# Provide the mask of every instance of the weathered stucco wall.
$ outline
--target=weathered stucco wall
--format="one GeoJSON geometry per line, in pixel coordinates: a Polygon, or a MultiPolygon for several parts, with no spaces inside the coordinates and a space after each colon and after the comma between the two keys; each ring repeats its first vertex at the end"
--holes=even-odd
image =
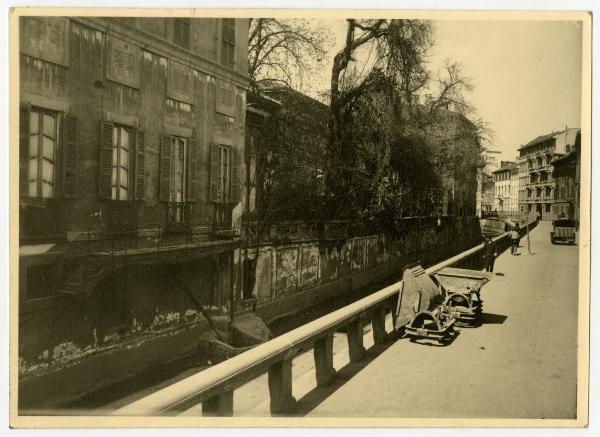
{"type": "MultiPolygon", "coordinates": [[[[256,299],[257,311],[266,321],[301,310],[327,297],[351,291],[372,283],[379,282],[389,276],[400,273],[403,266],[418,261],[427,264],[452,256],[479,243],[481,238],[479,224],[475,217],[447,217],[440,220],[439,226],[436,220],[406,220],[406,229],[394,238],[390,235],[382,234],[355,237],[344,240],[331,241],[313,240],[292,243],[264,245],[247,250],[247,258],[256,259],[255,280],[251,295],[256,299]]],[[[238,281],[236,295],[239,303],[242,298],[238,281]]],[[[239,254],[235,254],[234,260],[238,260],[239,254]]]]}

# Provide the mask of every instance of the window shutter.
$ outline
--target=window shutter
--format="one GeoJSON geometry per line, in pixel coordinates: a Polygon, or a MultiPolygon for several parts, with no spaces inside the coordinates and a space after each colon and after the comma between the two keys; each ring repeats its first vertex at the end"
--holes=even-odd
{"type": "Polygon", "coordinates": [[[30,106],[20,107],[20,129],[19,133],[20,137],[20,148],[19,152],[20,172],[20,196],[26,196],[28,192],[28,173],[29,147],[30,125],[30,106]]]}
{"type": "Polygon", "coordinates": [[[189,143],[188,160],[188,185],[187,200],[191,202],[196,202],[197,184],[197,142],[195,138],[191,138],[189,143]]]}
{"type": "Polygon", "coordinates": [[[160,171],[160,188],[159,197],[161,201],[169,201],[170,189],[170,179],[171,157],[171,137],[166,135],[161,137],[160,171]]]}
{"type": "Polygon", "coordinates": [[[99,197],[105,199],[110,199],[112,191],[111,185],[112,179],[112,156],[113,134],[114,123],[107,121],[102,121],[101,126],[101,144],[100,151],[99,174],[99,197]]]}
{"type": "Polygon", "coordinates": [[[62,148],[62,193],[63,197],[71,198],[75,197],[77,186],[78,154],[77,130],[78,126],[78,119],[72,114],[66,114],[63,120],[62,134],[63,139],[62,148]]]}
{"type": "Polygon", "coordinates": [[[231,45],[235,45],[235,20],[233,19],[229,19],[228,37],[228,41],[231,45]]]}
{"type": "Polygon", "coordinates": [[[231,203],[236,204],[240,201],[240,181],[238,173],[238,151],[235,149],[231,149],[231,203]]]}
{"type": "Polygon", "coordinates": [[[222,19],[221,28],[221,36],[222,40],[224,43],[228,43],[229,41],[228,23],[228,19],[222,19]]]}
{"type": "Polygon", "coordinates": [[[210,148],[210,201],[213,202],[220,202],[220,196],[219,181],[220,183],[219,166],[220,162],[219,155],[220,149],[218,145],[212,144],[210,148]]]}
{"type": "Polygon", "coordinates": [[[135,140],[136,140],[135,149],[135,199],[143,199],[145,190],[145,151],[144,132],[138,129],[136,131],[135,140]]]}

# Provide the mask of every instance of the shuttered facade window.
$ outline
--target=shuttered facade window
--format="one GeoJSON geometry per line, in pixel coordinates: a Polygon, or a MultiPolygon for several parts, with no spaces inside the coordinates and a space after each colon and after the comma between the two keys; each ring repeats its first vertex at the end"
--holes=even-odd
{"type": "Polygon", "coordinates": [[[185,48],[189,48],[190,38],[190,18],[174,18],[174,43],[180,46],[185,48]]]}
{"type": "Polygon", "coordinates": [[[221,20],[221,63],[226,66],[232,68],[234,67],[235,49],[235,19],[229,18],[225,18],[221,20]]]}
{"type": "Polygon", "coordinates": [[[160,165],[160,191],[159,196],[161,201],[182,203],[187,202],[193,202],[196,200],[197,154],[197,143],[194,137],[189,138],[171,135],[164,135],[161,140],[160,165]]]}
{"type": "Polygon", "coordinates": [[[225,204],[237,203],[239,200],[239,182],[237,166],[238,157],[236,152],[231,146],[214,144],[211,147],[210,199],[212,203],[225,204]]]}
{"type": "Polygon", "coordinates": [[[143,199],[145,188],[145,157],[144,134],[140,129],[134,127],[119,125],[109,121],[102,121],[101,126],[99,172],[99,197],[104,199],[123,200],[143,199]]]}
{"type": "Polygon", "coordinates": [[[71,114],[65,114],[54,111],[35,107],[25,106],[20,109],[20,196],[39,198],[74,197],[77,186],[78,147],[77,140],[77,119],[71,114]]]}

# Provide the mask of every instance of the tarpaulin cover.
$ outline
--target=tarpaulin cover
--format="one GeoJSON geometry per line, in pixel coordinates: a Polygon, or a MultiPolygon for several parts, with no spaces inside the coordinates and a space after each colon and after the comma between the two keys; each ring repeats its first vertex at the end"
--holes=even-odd
{"type": "Polygon", "coordinates": [[[418,312],[425,310],[431,311],[442,304],[444,297],[443,291],[433,280],[420,265],[414,265],[406,268],[403,273],[403,285],[399,295],[398,303],[396,311],[396,330],[410,322],[418,312]]]}

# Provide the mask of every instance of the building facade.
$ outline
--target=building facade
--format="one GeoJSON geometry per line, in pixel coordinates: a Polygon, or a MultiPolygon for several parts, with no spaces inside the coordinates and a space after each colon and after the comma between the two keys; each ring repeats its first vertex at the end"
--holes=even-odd
{"type": "Polygon", "coordinates": [[[483,150],[483,158],[485,166],[482,168],[478,169],[477,176],[476,214],[478,217],[482,217],[483,215],[492,211],[494,207],[494,182],[492,174],[499,166],[499,161],[500,151],[490,150],[483,150]]]}
{"type": "Polygon", "coordinates": [[[519,164],[513,163],[510,170],[510,197],[509,208],[510,212],[518,212],[519,210],[519,164]]]}
{"type": "Polygon", "coordinates": [[[522,213],[534,213],[542,219],[549,220],[554,220],[557,216],[552,207],[555,200],[555,182],[553,178],[551,162],[556,158],[566,153],[567,149],[573,147],[580,131],[577,127],[540,136],[519,148],[519,157],[523,165],[527,170],[527,179],[523,178],[526,183],[521,186],[521,199],[518,207],[522,213]]]}
{"type": "Polygon", "coordinates": [[[579,222],[580,218],[580,170],[581,164],[580,141],[580,136],[578,135],[574,146],[567,148],[566,154],[551,161],[553,168],[552,174],[556,184],[554,202],[552,206],[553,212],[555,216],[573,219],[579,222]]]}
{"type": "Polygon", "coordinates": [[[22,17],[20,23],[20,304],[19,351],[22,375],[32,375],[40,360],[52,365],[52,350],[67,343],[77,358],[88,348],[96,348],[167,326],[196,323],[204,309],[226,319],[232,315],[235,282],[233,255],[239,241],[232,226],[232,212],[243,201],[246,90],[248,86],[247,49],[248,19],[48,17],[22,17]]]}
{"type": "Polygon", "coordinates": [[[495,184],[493,175],[489,175],[483,172],[482,177],[482,196],[481,194],[482,201],[481,206],[482,216],[493,211],[494,207],[495,184]]]}
{"type": "Polygon", "coordinates": [[[501,161],[500,168],[492,172],[494,180],[494,206],[493,204],[494,211],[503,212],[511,212],[512,196],[512,188],[513,184],[511,176],[516,168],[515,163],[508,161],[501,161]]]}

